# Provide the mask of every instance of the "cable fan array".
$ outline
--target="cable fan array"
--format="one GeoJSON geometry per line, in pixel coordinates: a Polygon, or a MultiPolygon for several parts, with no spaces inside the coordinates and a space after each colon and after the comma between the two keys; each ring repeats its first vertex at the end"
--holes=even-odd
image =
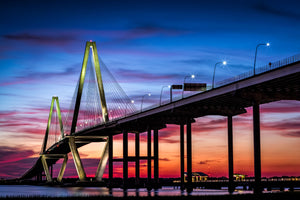
{"type": "MultiPolygon", "coordinates": [[[[95,126],[96,125],[104,123],[102,116],[102,110],[99,91],[98,87],[97,78],[95,70],[95,67],[91,53],[89,56],[83,88],[78,117],[76,128],[76,131],[95,126]]],[[[108,115],[110,121],[123,117],[132,113],[136,111],[136,109],[129,98],[118,83],[100,57],[99,58],[100,68],[104,90],[108,115]]],[[[69,109],[65,118],[64,125],[64,130],[65,134],[70,134],[74,111],[78,88],[79,86],[79,78],[72,98],[69,109]]]]}
{"type": "Polygon", "coordinates": [[[48,149],[54,144],[61,139],[60,127],[59,122],[56,106],[54,106],[53,109],[51,117],[51,121],[49,130],[47,142],[46,147],[46,149],[48,149]]]}

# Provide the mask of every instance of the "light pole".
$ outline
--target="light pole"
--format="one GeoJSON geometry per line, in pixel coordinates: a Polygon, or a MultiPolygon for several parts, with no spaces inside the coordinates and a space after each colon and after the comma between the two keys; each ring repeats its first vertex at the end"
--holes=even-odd
{"type": "MultiPolygon", "coordinates": [[[[129,103],[126,103],[125,112],[125,118],[127,114],[127,107],[129,103]]],[[[130,103],[133,104],[134,104],[134,100],[131,100],[130,103]]]]}
{"type": "Polygon", "coordinates": [[[160,104],[161,106],[161,102],[163,90],[165,87],[171,88],[171,86],[169,85],[167,86],[163,86],[161,90],[160,99],[160,104]]]}
{"type": "Polygon", "coordinates": [[[141,105],[141,113],[142,111],[143,101],[145,96],[149,96],[150,98],[151,94],[152,93],[147,93],[149,94],[146,94],[142,96],[141,105]]]}
{"type": "Polygon", "coordinates": [[[254,65],[253,71],[254,73],[253,75],[255,75],[255,68],[256,64],[257,51],[259,46],[270,46],[270,43],[261,43],[257,45],[256,48],[255,54],[254,65]]]}
{"type": "Polygon", "coordinates": [[[190,77],[190,78],[194,79],[195,77],[194,73],[193,75],[189,76],[185,76],[184,79],[182,91],[182,97],[183,99],[184,90],[184,86],[186,78],[190,77]]]}
{"type": "Polygon", "coordinates": [[[219,63],[220,64],[226,65],[228,63],[225,61],[221,62],[217,62],[214,67],[214,70],[212,84],[212,90],[214,87],[214,82],[216,67],[219,63]]]}

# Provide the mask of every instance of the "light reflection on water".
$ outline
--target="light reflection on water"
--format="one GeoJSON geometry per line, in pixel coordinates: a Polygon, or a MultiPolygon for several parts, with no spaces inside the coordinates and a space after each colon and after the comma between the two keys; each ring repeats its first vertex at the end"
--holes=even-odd
{"type": "MultiPolygon", "coordinates": [[[[125,193],[123,189],[117,188],[110,190],[104,187],[59,187],[41,186],[19,185],[0,185],[0,197],[17,196],[42,196],[55,197],[78,196],[113,196],[117,197],[130,196],[177,196],[185,195],[183,196],[189,195],[185,191],[181,193],[181,190],[170,187],[164,187],[156,191],[152,190],[149,192],[145,188],[137,189],[129,189],[125,193]]],[[[227,190],[201,189],[195,189],[190,195],[196,196],[199,195],[226,195],[228,194],[227,190]]],[[[241,194],[252,193],[252,191],[247,191],[239,190],[233,193],[236,194],[241,194]]]]}

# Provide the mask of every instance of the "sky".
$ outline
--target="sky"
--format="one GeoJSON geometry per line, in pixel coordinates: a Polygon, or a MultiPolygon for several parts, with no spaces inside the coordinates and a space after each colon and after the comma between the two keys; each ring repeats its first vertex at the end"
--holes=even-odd
{"type": "MultiPolygon", "coordinates": [[[[68,109],[79,77],[86,41],[96,41],[99,56],[137,108],[140,108],[142,96],[148,93],[153,94],[144,98],[144,108],[159,103],[162,87],[172,84],[182,84],[183,80],[211,84],[215,63],[227,60],[227,66],[218,65],[215,77],[216,82],[253,70],[255,48],[257,44],[269,42],[270,46],[259,46],[256,67],[262,66],[300,53],[300,23],[299,1],[255,0],[213,0],[207,1],[187,0],[183,1],[171,0],[152,1],[148,0],[106,0],[94,1],[90,0],[80,1],[56,0],[0,0],[0,161],[0,178],[18,178],[34,164],[39,155],[46,128],[52,96],[58,95],[63,112],[68,109]],[[188,76],[195,74],[195,79],[191,81],[188,76]]],[[[261,122],[262,176],[300,176],[300,122],[300,103],[296,101],[281,101],[261,105],[261,122]]],[[[228,176],[227,157],[227,137],[226,118],[221,116],[207,116],[198,119],[192,124],[193,140],[193,171],[200,171],[214,177],[228,176]]],[[[233,117],[234,172],[250,176],[254,175],[252,119],[252,108],[247,108],[247,113],[233,117]]],[[[164,129],[160,130],[159,135],[160,177],[180,177],[179,129],[178,125],[169,125],[164,129]]],[[[94,143],[79,149],[87,175],[93,176],[104,144],[94,143]]],[[[122,157],[122,135],[114,137],[114,157],[122,157]]],[[[67,164],[66,176],[71,177],[77,175],[71,158],[67,164]]],[[[146,135],[141,133],[141,155],[146,155],[146,135]]],[[[129,155],[134,155],[134,135],[130,134],[129,155]]],[[[122,177],[122,165],[115,164],[115,177],[122,177]]],[[[146,177],[146,163],[141,163],[141,176],[146,177]]],[[[134,176],[134,163],[129,163],[129,176],[134,176]]],[[[162,101],[168,101],[167,88],[162,93],[162,101]]],[[[54,171],[58,172],[59,163],[54,171]]]]}

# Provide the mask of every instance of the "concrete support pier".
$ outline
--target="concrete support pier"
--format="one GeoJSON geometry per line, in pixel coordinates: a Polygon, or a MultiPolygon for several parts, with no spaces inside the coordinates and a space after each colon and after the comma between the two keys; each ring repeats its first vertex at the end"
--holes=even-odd
{"type": "Polygon", "coordinates": [[[136,133],[135,136],[135,176],[136,178],[135,183],[136,181],[136,186],[138,186],[140,182],[140,144],[139,140],[140,142],[140,137],[139,133],[136,133]]]}
{"type": "Polygon", "coordinates": [[[254,193],[258,194],[261,193],[262,193],[261,180],[261,156],[260,137],[260,117],[259,104],[258,102],[254,102],[253,109],[253,127],[254,145],[254,172],[255,178],[254,193]]]}
{"type": "Polygon", "coordinates": [[[148,128],[147,135],[147,179],[148,189],[151,189],[151,128],[148,128]]]}
{"type": "Polygon", "coordinates": [[[184,162],[184,124],[182,124],[184,123],[180,124],[180,172],[181,176],[180,174],[181,180],[180,178],[181,182],[180,189],[183,191],[185,187],[184,186],[184,165],[185,167],[184,162]]]}
{"type": "Polygon", "coordinates": [[[128,175],[128,133],[125,129],[123,132],[123,188],[126,189],[127,189],[128,175]]]}
{"type": "Polygon", "coordinates": [[[76,137],[73,136],[69,137],[69,145],[73,158],[74,164],[76,168],[78,176],[80,181],[86,181],[86,174],[83,168],[83,167],[77,148],[75,142],[75,138],[76,137]]]}
{"type": "Polygon", "coordinates": [[[232,116],[228,116],[227,120],[228,128],[228,172],[229,180],[228,191],[231,195],[235,189],[233,175],[234,171],[233,166],[233,133],[232,120],[232,116]]]}
{"type": "Polygon", "coordinates": [[[109,135],[109,145],[108,143],[109,147],[109,182],[112,183],[113,179],[113,136],[111,135],[109,135]]]}
{"type": "MultiPolygon", "coordinates": [[[[65,171],[68,159],[68,155],[66,154],[42,154],[41,157],[41,159],[44,170],[46,176],[47,182],[52,182],[53,180],[53,165],[49,166],[48,167],[47,159],[58,159],[63,158],[64,160],[60,169],[57,179],[58,182],[61,182],[65,171]],[[50,172],[49,170],[50,167],[50,172]]],[[[42,174],[40,177],[42,178],[42,174]]]]}
{"type": "Polygon", "coordinates": [[[191,126],[191,122],[189,118],[187,121],[186,127],[187,141],[187,192],[192,192],[193,188],[192,187],[192,141],[191,126]]]}
{"type": "Polygon", "coordinates": [[[153,134],[154,150],[154,177],[155,189],[159,188],[158,187],[159,181],[159,156],[158,149],[159,151],[158,142],[158,129],[154,129],[153,134]]]}

